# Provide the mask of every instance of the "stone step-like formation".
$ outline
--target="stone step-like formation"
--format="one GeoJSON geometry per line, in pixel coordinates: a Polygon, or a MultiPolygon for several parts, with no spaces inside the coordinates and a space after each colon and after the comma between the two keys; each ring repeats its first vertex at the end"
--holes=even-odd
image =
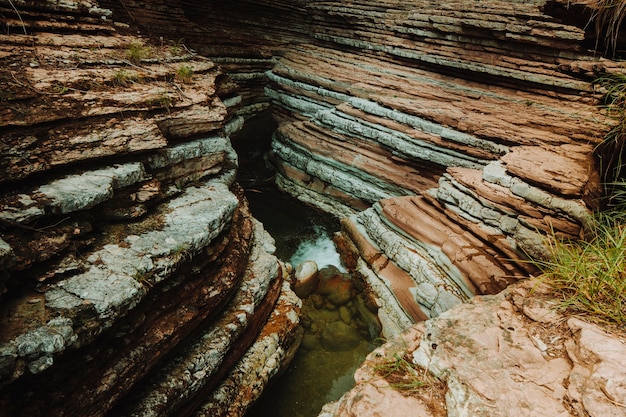
{"type": "Polygon", "coordinates": [[[288,285],[286,268],[273,254],[273,241],[251,215],[241,189],[235,182],[238,160],[229,138],[243,126],[242,99],[234,84],[217,64],[173,41],[151,42],[112,17],[112,10],[94,0],[40,3],[18,0],[0,2],[0,20],[6,29],[0,37],[0,290],[0,416],[49,416],[190,415],[219,401],[210,395],[233,378],[228,376],[232,369],[259,367],[257,391],[241,398],[237,406],[244,411],[276,373],[290,361],[290,353],[298,344],[299,301],[288,285]],[[257,356],[271,339],[274,354],[257,356]]]}
{"type": "Polygon", "coordinates": [[[546,233],[576,239],[600,192],[593,150],[612,123],[597,105],[600,96],[591,83],[601,72],[618,70],[618,64],[588,50],[595,35],[582,13],[591,13],[576,3],[569,9],[559,2],[436,2],[418,0],[406,2],[314,2],[307,5],[314,17],[312,32],[317,42],[297,45],[283,55],[269,74],[266,92],[275,105],[274,115],[280,124],[272,142],[271,157],[279,173],[276,183],[299,198],[350,220],[343,221],[344,246],[362,258],[350,261],[378,294],[382,321],[406,324],[437,315],[474,294],[496,293],[533,270],[519,258],[543,256],[546,233]]]}

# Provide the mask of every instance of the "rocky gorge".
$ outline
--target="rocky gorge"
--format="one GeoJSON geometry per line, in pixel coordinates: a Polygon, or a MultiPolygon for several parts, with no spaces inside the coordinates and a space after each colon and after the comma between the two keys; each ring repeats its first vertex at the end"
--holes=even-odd
{"type": "MultiPolygon", "coordinates": [[[[535,272],[525,256],[543,257],[545,233],[577,238],[588,214],[597,206],[602,184],[593,150],[614,123],[598,105],[602,92],[593,82],[601,74],[622,73],[618,46],[603,41],[604,28],[589,23],[598,15],[593,2],[557,0],[507,1],[267,1],[0,0],[0,60],[0,285],[0,414],[9,416],[242,415],[295,352],[303,333],[299,325],[301,302],[291,289],[291,268],[274,256],[272,239],[251,214],[236,177],[238,159],[230,141],[249,117],[269,108],[278,124],[268,152],[280,189],[341,219],[342,231],[335,237],[347,267],[367,284],[385,338],[401,337],[411,360],[433,373],[445,386],[438,400],[408,399],[426,415],[626,415],[625,343],[588,324],[554,317],[539,306],[522,280],[535,272]],[[530,387],[534,393],[522,399],[514,395],[530,387]]],[[[401,415],[402,398],[359,371],[356,390],[324,410],[325,415],[389,415],[383,404],[401,415]]]]}

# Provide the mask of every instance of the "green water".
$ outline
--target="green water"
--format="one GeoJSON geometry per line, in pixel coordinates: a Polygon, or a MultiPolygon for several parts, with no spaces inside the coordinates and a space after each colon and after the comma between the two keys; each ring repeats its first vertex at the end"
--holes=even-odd
{"type": "MultiPolygon", "coordinates": [[[[316,417],[324,404],[338,399],[354,385],[353,374],[373,348],[373,339],[377,335],[370,335],[364,322],[359,319],[354,307],[349,304],[353,312],[353,325],[357,328],[360,339],[357,345],[346,351],[335,351],[327,350],[318,343],[311,349],[301,346],[288,369],[270,387],[248,413],[245,417],[316,417]]],[[[322,267],[325,260],[334,265],[338,258],[330,237],[339,228],[337,224],[326,216],[276,191],[267,190],[262,193],[253,193],[249,196],[252,213],[261,221],[276,240],[277,256],[283,260],[295,263],[294,255],[303,259],[313,258],[322,267]]],[[[338,316],[339,309],[327,304],[319,308],[314,307],[312,299],[307,297],[303,311],[307,317],[315,315],[326,317],[338,316]]],[[[307,328],[305,340],[309,332],[307,328]]]]}
{"type": "MultiPolygon", "coordinates": [[[[324,404],[338,399],[354,385],[353,374],[373,348],[373,339],[378,335],[371,335],[372,329],[359,317],[358,309],[353,300],[341,307],[334,306],[322,297],[316,296],[304,300],[302,321],[305,325],[304,341],[290,365],[280,377],[275,379],[259,401],[251,409],[245,417],[316,417],[324,404]],[[339,319],[341,309],[344,323],[340,323],[352,336],[349,350],[330,350],[319,343],[324,326],[332,327],[339,319]]],[[[263,154],[269,146],[269,137],[275,128],[267,114],[248,122],[239,136],[232,141],[240,159],[239,181],[245,189],[253,215],[264,224],[265,228],[276,240],[276,257],[295,266],[305,259],[315,260],[320,268],[333,264],[341,272],[345,272],[331,239],[333,233],[340,229],[338,222],[331,216],[313,209],[278,191],[272,181],[273,172],[263,163],[263,154]]]]}

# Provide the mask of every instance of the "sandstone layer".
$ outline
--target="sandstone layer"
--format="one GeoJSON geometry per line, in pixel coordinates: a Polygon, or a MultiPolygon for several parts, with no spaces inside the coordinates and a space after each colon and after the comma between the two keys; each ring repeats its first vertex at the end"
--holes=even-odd
{"type": "MultiPolygon", "coordinates": [[[[284,282],[285,267],[271,255],[271,240],[251,216],[235,178],[237,159],[229,140],[246,118],[270,106],[279,125],[269,152],[280,188],[343,219],[339,240],[348,266],[368,283],[377,302],[385,336],[403,332],[414,323],[442,315],[417,329],[432,328],[442,342],[420,343],[413,360],[449,384],[445,406],[453,416],[486,409],[501,398],[489,383],[500,380],[513,401],[502,406],[522,414],[544,401],[548,411],[610,416],[624,402],[621,378],[587,366],[589,346],[573,341],[563,350],[558,340],[531,337],[536,348],[506,356],[501,362],[531,368],[526,374],[486,373],[474,388],[461,383],[471,377],[458,355],[466,355],[464,344],[454,340],[474,319],[476,325],[498,318],[498,331],[474,329],[485,356],[516,341],[528,347],[526,336],[533,325],[510,292],[471,303],[488,305],[485,311],[460,306],[463,320],[446,321],[446,312],[477,294],[493,294],[533,272],[523,260],[525,255],[542,256],[545,233],[577,238],[599,194],[594,148],[613,123],[597,105],[603,92],[592,84],[597,75],[621,71],[618,62],[601,57],[602,36],[589,21],[596,13],[583,0],[483,1],[290,1],[92,0],[62,1],[0,0],[0,273],[0,415],[242,415],[270,379],[291,356],[301,334],[297,328],[299,301],[284,282]],[[557,367],[545,381],[531,371],[548,363],[557,367]],[[533,386],[533,398],[520,398],[521,386],[533,386]],[[519,341],[509,333],[524,321],[519,341]],[[601,389],[587,398],[587,381],[601,389]],[[456,360],[437,356],[448,349],[456,360]]],[[[412,407],[436,414],[441,409],[434,399],[414,399],[412,407]]],[[[338,414],[364,404],[352,399],[337,405],[338,414]]],[[[571,321],[567,330],[581,335],[586,325],[571,321]]],[[[396,397],[373,401],[379,405],[399,403],[396,397]]]]}
{"type": "Polygon", "coordinates": [[[106,5],[91,1],[37,3],[19,0],[0,3],[0,19],[6,30],[0,37],[0,268],[0,416],[206,415],[242,415],[276,373],[288,363],[300,340],[299,319],[300,301],[290,289],[286,267],[274,255],[273,239],[251,215],[242,191],[235,181],[238,160],[229,138],[243,126],[242,98],[232,80],[213,62],[175,41],[155,42],[139,35],[126,23],[115,20],[106,5]],[[238,396],[221,405],[234,373],[243,368],[255,368],[255,390],[240,391],[245,382],[234,379],[238,396]]]}
{"type": "Polygon", "coordinates": [[[339,2],[308,3],[313,18],[313,42],[288,49],[268,74],[266,93],[275,105],[274,114],[280,124],[271,144],[271,157],[278,171],[277,184],[300,199],[346,219],[343,223],[343,247],[354,253],[347,262],[363,276],[378,295],[381,316],[389,335],[427,317],[433,317],[476,294],[493,294],[534,271],[524,259],[544,256],[546,234],[577,239],[589,213],[598,203],[600,187],[593,150],[612,123],[598,104],[602,93],[592,84],[598,75],[620,70],[618,63],[602,57],[592,49],[596,35],[587,23],[591,11],[579,3],[539,2],[418,2],[354,2],[348,7],[339,2]]]}

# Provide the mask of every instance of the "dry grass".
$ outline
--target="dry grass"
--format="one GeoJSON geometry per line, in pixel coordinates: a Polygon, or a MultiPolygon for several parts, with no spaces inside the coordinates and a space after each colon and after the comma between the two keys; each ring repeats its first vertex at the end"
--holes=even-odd
{"type": "Polygon", "coordinates": [[[424,369],[413,363],[407,352],[395,354],[374,368],[374,372],[388,382],[391,387],[406,396],[418,396],[434,415],[446,415],[445,397],[446,389],[446,384],[431,374],[428,370],[424,369]]]}
{"type": "Polygon", "coordinates": [[[587,239],[583,241],[564,241],[552,236],[549,245],[549,260],[533,262],[543,271],[542,279],[554,289],[556,297],[560,300],[559,307],[571,313],[584,316],[591,320],[623,328],[626,326],[626,225],[612,217],[602,214],[594,220],[587,239]]]}
{"type": "Polygon", "coordinates": [[[587,5],[592,11],[592,15],[591,19],[594,23],[597,36],[596,43],[597,50],[601,39],[605,44],[605,53],[609,53],[616,54],[617,46],[620,28],[626,16],[626,0],[588,0],[587,5]]]}

